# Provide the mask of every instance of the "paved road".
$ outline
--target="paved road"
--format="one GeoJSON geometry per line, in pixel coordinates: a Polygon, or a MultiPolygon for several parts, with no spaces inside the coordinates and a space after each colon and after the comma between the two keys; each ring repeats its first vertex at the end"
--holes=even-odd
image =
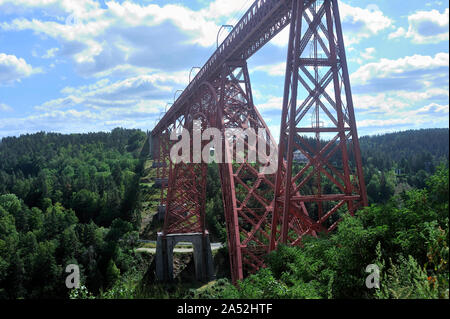
{"type": "MultiPolygon", "coordinates": [[[[184,248],[180,247],[175,247],[174,249],[174,253],[192,253],[194,248],[190,247],[184,248]]],[[[155,254],[156,252],[156,248],[145,248],[144,247],[136,249],[136,251],[141,252],[146,252],[151,254],[155,254]]],[[[223,247],[223,243],[211,243],[211,250],[217,250],[223,247]]],[[[176,244],[178,245],[176,246],[191,246],[192,244],[193,243],[185,242],[180,242],[176,244]]],[[[144,243],[151,243],[156,245],[156,241],[144,240],[139,240],[139,242],[144,243]]]]}

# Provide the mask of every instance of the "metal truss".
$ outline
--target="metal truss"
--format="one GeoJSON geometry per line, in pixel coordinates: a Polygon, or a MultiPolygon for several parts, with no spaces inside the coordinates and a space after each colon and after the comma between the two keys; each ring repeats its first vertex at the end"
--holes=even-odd
{"type": "MultiPolygon", "coordinates": [[[[219,164],[232,277],[234,283],[264,266],[264,256],[280,244],[299,245],[305,235],[315,236],[333,230],[343,215],[347,213],[353,214],[358,209],[368,204],[363,175],[361,157],[337,0],[257,0],[238,23],[152,131],[153,142],[157,164],[157,177],[161,182],[161,203],[166,205],[163,235],[196,232],[206,233],[205,216],[205,204],[207,163],[195,157],[193,141],[190,146],[190,163],[174,163],[169,160],[170,148],[176,141],[170,141],[170,135],[184,128],[191,132],[196,119],[201,121],[201,132],[211,127],[220,128],[223,153],[215,154],[219,164]],[[279,145],[274,141],[266,124],[254,105],[246,60],[290,23],[290,30],[279,145]],[[261,146],[276,149],[278,164],[276,172],[272,174],[261,173],[261,169],[270,164],[249,159],[249,152],[261,146]],[[237,141],[232,130],[264,130],[264,140],[256,139],[256,146],[250,142],[250,137],[244,141],[244,152],[238,152],[237,141]]],[[[209,144],[200,138],[201,150],[209,144]]]]}
{"type": "Polygon", "coordinates": [[[318,231],[329,231],[335,228],[341,216],[346,212],[353,214],[355,210],[367,204],[367,200],[350,86],[337,0],[315,1],[307,5],[302,1],[294,0],[292,4],[293,18],[291,22],[286,71],[279,150],[279,157],[287,161],[286,173],[281,172],[281,162],[276,182],[276,190],[271,249],[275,249],[278,242],[286,244],[297,244],[302,236],[292,236],[294,232],[290,223],[293,207],[305,204],[309,216],[314,222],[310,227],[318,231]],[[294,163],[293,156],[297,151],[307,159],[302,165],[294,163]]]}
{"type": "Polygon", "coordinates": [[[235,161],[239,157],[237,142],[232,133],[235,128],[243,130],[252,129],[249,133],[263,131],[263,141],[257,141],[256,148],[273,146],[276,150],[276,145],[267,126],[254,106],[247,65],[244,61],[226,63],[223,67],[219,92],[220,98],[218,110],[218,115],[224,139],[225,160],[219,167],[222,184],[222,192],[226,221],[232,278],[234,282],[264,266],[263,258],[267,253],[270,241],[270,229],[273,206],[275,174],[262,174],[260,170],[263,166],[268,166],[269,162],[252,161],[247,154],[255,146],[245,142],[245,154],[240,156],[240,161],[235,161]]]}

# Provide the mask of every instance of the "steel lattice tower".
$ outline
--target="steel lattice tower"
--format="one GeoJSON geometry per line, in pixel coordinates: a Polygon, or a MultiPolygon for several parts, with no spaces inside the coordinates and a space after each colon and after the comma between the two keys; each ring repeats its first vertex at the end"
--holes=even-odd
{"type": "Polygon", "coordinates": [[[367,204],[360,152],[341,25],[337,0],[315,1],[307,7],[303,1],[295,0],[292,4],[292,14],[286,71],[279,149],[279,159],[285,159],[287,163],[286,171],[281,170],[283,161],[280,160],[276,183],[276,191],[272,229],[271,249],[275,249],[277,242],[297,244],[303,235],[314,232],[327,232],[335,227],[339,219],[332,216],[338,212],[354,214],[355,210],[367,204]],[[309,215],[314,221],[307,229],[296,228],[292,221],[292,207],[302,204],[306,206],[309,215]],[[293,157],[296,151],[307,159],[305,165],[295,165],[293,157]],[[327,142],[322,141],[322,137],[326,138],[327,142]]]}
{"type": "MultiPolygon", "coordinates": [[[[340,18],[337,0],[256,0],[227,37],[152,131],[152,151],[161,191],[161,208],[166,212],[162,236],[191,233],[207,235],[205,220],[205,196],[207,163],[195,161],[194,144],[190,146],[190,157],[193,163],[172,163],[169,154],[174,141],[169,140],[170,133],[193,129],[194,120],[201,120],[201,131],[214,127],[220,129],[223,152],[219,166],[233,283],[264,266],[264,256],[280,244],[299,245],[305,235],[317,236],[321,233],[333,230],[342,216],[347,213],[353,214],[358,209],[368,204],[363,175],[362,164],[340,18]],[[266,124],[254,104],[246,60],[290,23],[290,28],[279,145],[274,141],[266,124]],[[274,147],[278,155],[278,170],[272,174],[260,174],[261,165],[244,156],[243,162],[237,163],[229,159],[236,157],[236,140],[227,134],[227,130],[250,128],[265,131],[265,139],[256,143],[274,147]]],[[[245,142],[246,155],[255,146],[245,142]]],[[[203,140],[201,146],[208,145],[203,140]]]]}

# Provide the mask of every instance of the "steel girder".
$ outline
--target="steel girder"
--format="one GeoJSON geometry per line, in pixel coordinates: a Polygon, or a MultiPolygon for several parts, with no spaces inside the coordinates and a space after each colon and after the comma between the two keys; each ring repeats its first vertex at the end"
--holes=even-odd
{"type": "Polygon", "coordinates": [[[276,190],[270,249],[275,249],[278,243],[295,245],[299,244],[302,236],[292,225],[293,207],[304,205],[308,211],[309,217],[314,221],[310,228],[320,232],[333,230],[342,215],[347,212],[353,215],[355,210],[367,204],[367,199],[357,132],[337,0],[329,0],[315,1],[309,4],[299,0],[293,0],[292,5],[292,16],[289,40],[279,148],[279,159],[284,159],[287,164],[285,173],[282,168],[283,160],[279,160],[279,168],[276,180],[276,190]],[[294,153],[301,154],[307,160],[303,165],[294,162],[294,153]],[[329,141],[322,141],[325,136],[329,141]]]}
{"type": "MultiPolygon", "coordinates": [[[[221,129],[224,157],[219,165],[233,283],[264,266],[264,256],[280,244],[299,245],[304,235],[314,235],[334,229],[343,213],[353,214],[358,208],[367,205],[367,198],[345,53],[337,0],[289,0],[285,1],[257,0],[163,118],[151,134],[158,138],[157,157],[169,165],[159,168],[158,177],[169,178],[167,196],[165,190],[161,189],[161,203],[167,203],[163,233],[206,232],[205,211],[206,163],[171,163],[169,157],[170,147],[174,142],[169,140],[170,133],[181,128],[191,129],[193,119],[202,119],[203,128],[216,127],[221,129]],[[250,81],[245,60],[290,23],[290,29],[280,139],[278,150],[278,171],[274,174],[262,174],[258,171],[264,164],[252,162],[245,155],[243,163],[229,160],[236,157],[236,140],[226,131],[232,129],[263,129],[266,133],[265,144],[276,146],[265,123],[253,104],[250,81]],[[298,164],[295,159],[300,154],[304,161],[298,164]]],[[[245,142],[246,153],[252,146],[245,142]]]]}
{"type": "MultiPolygon", "coordinates": [[[[254,107],[248,71],[245,61],[224,64],[221,75],[210,84],[204,84],[194,99],[191,100],[182,126],[192,133],[193,120],[202,120],[201,132],[210,127],[217,127],[221,132],[223,155],[219,162],[219,171],[221,179],[232,278],[234,282],[264,266],[263,258],[267,253],[269,248],[274,192],[275,174],[261,174],[259,169],[270,164],[252,162],[247,155],[250,150],[256,151],[259,145],[251,145],[245,141],[245,153],[239,162],[233,161],[237,156],[236,137],[232,134],[238,129],[264,130],[264,147],[272,146],[276,152],[276,144],[261,116],[254,107]]],[[[195,154],[191,152],[189,163],[170,163],[168,195],[163,234],[206,232],[205,217],[205,202],[207,162],[194,163],[195,154]]],[[[202,150],[209,141],[202,141],[202,150]]],[[[191,138],[191,151],[193,147],[191,138]]]]}
{"type": "Polygon", "coordinates": [[[270,241],[270,229],[273,207],[275,174],[264,174],[259,171],[263,167],[270,164],[265,161],[251,161],[248,152],[252,150],[256,152],[255,148],[272,146],[276,150],[276,144],[271,135],[267,126],[254,106],[248,71],[245,61],[225,63],[221,73],[219,93],[220,99],[218,110],[218,120],[224,139],[224,155],[226,160],[219,165],[222,187],[223,200],[227,230],[232,279],[234,283],[264,266],[263,257],[267,254],[270,241]],[[245,151],[240,160],[236,161],[238,157],[237,150],[237,139],[232,135],[235,129],[245,130],[250,129],[255,133],[263,130],[263,141],[257,140],[256,146],[245,141],[245,151]]]}
{"type": "MultiPolygon", "coordinates": [[[[194,154],[194,139],[200,137],[191,136],[190,143],[190,152],[188,162],[170,163],[169,184],[163,234],[202,233],[206,233],[205,217],[207,163],[195,158],[198,154],[194,154]]],[[[201,132],[210,127],[214,127],[215,123],[215,119],[217,98],[215,90],[210,84],[204,83],[192,100],[182,120],[178,119],[178,125],[173,125],[177,135],[181,133],[180,129],[185,129],[189,132],[193,132],[195,121],[200,121],[202,126],[197,128],[201,132]]],[[[200,145],[202,150],[206,144],[206,141],[201,141],[200,145]]]]}
{"type": "Polygon", "coordinates": [[[156,176],[155,183],[159,184],[160,188],[160,205],[166,205],[166,199],[168,183],[169,174],[170,156],[170,150],[171,144],[169,138],[169,128],[167,128],[161,135],[157,137],[153,137],[154,149],[153,159],[156,164],[156,176]]]}
{"type": "MultiPolygon", "coordinates": [[[[190,100],[202,84],[206,82],[213,83],[220,75],[224,63],[234,60],[246,60],[254,54],[280,32],[290,23],[291,15],[292,0],[256,0],[250,7],[226,38],[204,65],[153,130],[151,135],[155,136],[161,133],[169,123],[180,116],[188,106],[190,100]]],[[[307,6],[315,0],[302,0],[307,6]]]]}

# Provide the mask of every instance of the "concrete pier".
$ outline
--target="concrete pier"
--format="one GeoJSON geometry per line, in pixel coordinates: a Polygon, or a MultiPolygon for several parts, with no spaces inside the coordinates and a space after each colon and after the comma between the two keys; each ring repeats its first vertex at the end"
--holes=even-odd
{"type": "Polygon", "coordinates": [[[157,215],[157,220],[160,221],[164,221],[166,209],[166,205],[160,205],[158,206],[157,215]]]}
{"type": "Polygon", "coordinates": [[[207,282],[215,279],[212,255],[209,237],[208,233],[204,234],[200,233],[172,234],[164,235],[158,232],[156,252],[156,274],[158,281],[173,281],[173,252],[175,245],[179,242],[188,242],[192,243],[194,252],[194,259],[196,278],[199,281],[207,282]]]}

